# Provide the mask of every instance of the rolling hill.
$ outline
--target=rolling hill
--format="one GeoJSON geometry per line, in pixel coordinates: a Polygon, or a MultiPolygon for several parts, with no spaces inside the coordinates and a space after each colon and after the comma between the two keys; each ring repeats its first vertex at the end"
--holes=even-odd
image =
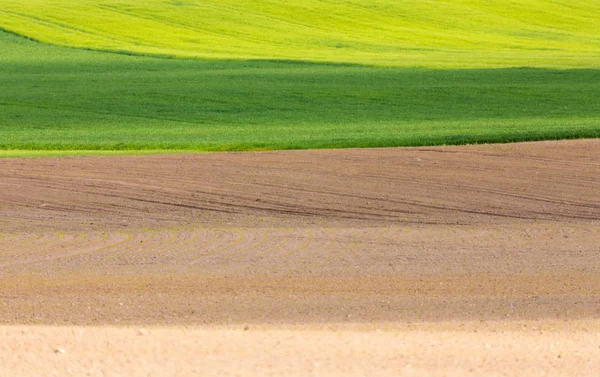
{"type": "Polygon", "coordinates": [[[470,67],[513,67],[518,66],[563,68],[600,66],[600,2],[585,0],[530,0],[524,1],[480,0],[304,0],[300,3],[278,0],[246,1],[226,0],[146,0],[79,1],[57,0],[3,0],[0,12],[0,25],[3,29],[47,43],[98,50],[172,57],[231,59],[282,59],[353,63],[393,66],[419,66],[445,68],[470,67]]]}
{"type": "Polygon", "coordinates": [[[505,142],[553,139],[600,137],[600,22],[598,2],[554,1],[501,2],[497,1],[305,1],[300,5],[278,1],[95,1],[33,0],[25,2],[3,0],[0,10],[0,112],[0,156],[49,154],[124,153],[362,147],[380,147],[505,142]]]}

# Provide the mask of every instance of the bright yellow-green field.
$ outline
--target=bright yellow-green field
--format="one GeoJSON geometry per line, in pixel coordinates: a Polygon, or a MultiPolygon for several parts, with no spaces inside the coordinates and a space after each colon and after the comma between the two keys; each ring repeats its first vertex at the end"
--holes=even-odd
{"type": "Polygon", "coordinates": [[[422,66],[435,68],[528,66],[561,68],[600,67],[600,0],[364,0],[304,0],[297,2],[278,0],[104,0],[0,0],[0,27],[48,43],[93,49],[182,57],[232,59],[288,59],[398,66],[422,66]]]}

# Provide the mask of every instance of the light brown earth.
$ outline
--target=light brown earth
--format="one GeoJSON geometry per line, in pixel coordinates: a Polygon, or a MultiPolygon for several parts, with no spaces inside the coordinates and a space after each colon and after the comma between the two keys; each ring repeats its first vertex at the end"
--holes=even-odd
{"type": "Polygon", "coordinates": [[[433,375],[519,375],[596,376],[600,363],[600,140],[431,148],[296,151],[158,156],[19,159],[0,159],[0,324],[0,375],[31,375],[39,365],[54,365],[59,375],[100,374],[103,368],[125,375],[147,375],[141,365],[156,375],[235,375],[433,375]]]}

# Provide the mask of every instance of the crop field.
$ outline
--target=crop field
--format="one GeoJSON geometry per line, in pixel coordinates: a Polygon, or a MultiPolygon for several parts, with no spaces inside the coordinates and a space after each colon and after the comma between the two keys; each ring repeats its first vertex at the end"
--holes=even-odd
{"type": "Polygon", "coordinates": [[[597,377],[600,361],[600,6],[597,1],[531,0],[517,2],[461,0],[307,0],[303,2],[210,0],[0,1],[0,376],[31,377],[46,369],[50,375],[205,376],[502,376],[597,377]]]}
{"type": "Polygon", "coordinates": [[[600,61],[598,5],[587,2],[528,1],[525,6],[498,1],[406,2],[385,1],[355,2],[308,1],[299,6],[278,1],[246,2],[151,1],[77,2],[39,0],[28,2],[5,1],[0,12],[0,81],[0,156],[73,155],[127,151],[132,154],[159,152],[381,147],[506,142],[598,137],[600,133],[600,61]]]}
{"type": "Polygon", "coordinates": [[[107,51],[175,57],[194,57],[224,59],[281,59],[412,67],[423,66],[440,68],[475,67],[539,66],[556,68],[599,67],[600,4],[595,1],[577,0],[566,1],[530,0],[521,2],[461,0],[446,1],[345,0],[339,1],[305,0],[300,4],[277,0],[240,2],[233,0],[208,1],[120,0],[104,1],[82,0],[75,3],[65,0],[33,0],[27,1],[3,0],[0,15],[0,27],[48,43],[107,51]]]}
{"type": "Polygon", "coordinates": [[[405,146],[522,141],[600,136],[600,71],[592,69],[568,70],[517,68],[452,70],[412,69],[292,62],[213,60],[192,61],[156,59],[106,54],[43,45],[6,33],[0,33],[0,48],[10,53],[0,57],[2,87],[0,98],[0,156],[35,155],[43,151],[76,154],[86,150],[109,151],[200,151],[405,146]]]}

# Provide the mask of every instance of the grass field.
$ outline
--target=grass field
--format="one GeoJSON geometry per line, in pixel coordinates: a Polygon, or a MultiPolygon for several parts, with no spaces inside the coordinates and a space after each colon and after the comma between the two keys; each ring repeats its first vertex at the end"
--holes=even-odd
{"type": "Polygon", "coordinates": [[[229,0],[209,1],[187,0],[116,0],[106,1],[82,0],[75,2],[64,0],[3,0],[0,12],[0,27],[49,43],[93,49],[166,56],[229,59],[283,59],[362,63],[391,66],[462,67],[492,67],[527,66],[565,68],[600,66],[600,2],[586,0],[531,0],[512,2],[501,0],[435,0],[431,1],[363,0],[304,0],[298,3],[279,0],[243,1],[229,0]]]}
{"type": "Polygon", "coordinates": [[[596,5],[580,1],[568,2],[529,1],[524,5],[507,5],[498,1],[408,2],[377,1],[359,2],[308,1],[299,6],[277,2],[150,2],[122,1],[102,4],[85,0],[72,5],[62,1],[4,2],[0,15],[0,27],[11,32],[0,32],[0,156],[119,153],[406,146],[519,141],[570,138],[600,137],[600,24],[596,5]],[[147,55],[192,57],[196,59],[159,59],[147,55]],[[68,48],[36,42],[30,39],[82,48],[68,48]],[[124,54],[112,54],[101,51],[118,51],[124,54]]]}

